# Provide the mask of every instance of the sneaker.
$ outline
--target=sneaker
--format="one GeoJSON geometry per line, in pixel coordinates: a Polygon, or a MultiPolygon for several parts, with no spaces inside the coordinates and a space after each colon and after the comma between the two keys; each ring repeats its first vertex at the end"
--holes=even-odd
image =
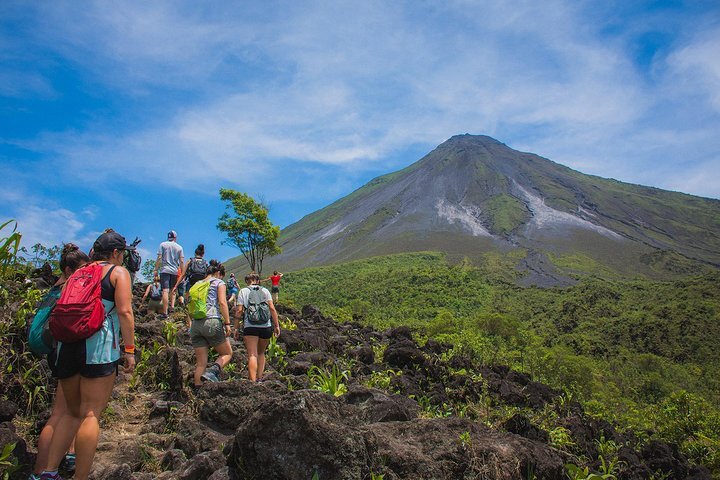
{"type": "Polygon", "coordinates": [[[69,453],[65,455],[64,460],[63,466],[65,470],[69,473],[75,471],[76,457],[75,453],[69,453]]]}
{"type": "Polygon", "coordinates": [[[204,381],[213,382],[219,382],[217,375],[213,372],[209,370],[208,370],[201,375],[201,379],[204,381]]]}
{"type": "Polygon", "coordinates": [[[52,473],[48,472],[44,472],[39,476],[40,480],[63,480],[62,478],[57,471],[56,471],[52,473]]]}
{"type": "Polygon", "coordinates": [[[157,314],[156,317],[157,319],[162,320],[166,320],[168,317],[168,315],[164,314],[157,314]]]}
{"type": "Polygon", "coordinates": [[[40,475],[32,473],[31,473],[28,478],[28,480],[40,480],[40,475]]]}

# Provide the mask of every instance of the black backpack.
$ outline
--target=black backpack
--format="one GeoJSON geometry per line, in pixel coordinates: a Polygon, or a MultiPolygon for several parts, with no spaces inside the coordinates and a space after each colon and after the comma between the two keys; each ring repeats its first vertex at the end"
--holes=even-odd
{"type": "MultiPolygon", "coordinates": [[[[135,248],[131,250],[125,250],[124,259],[124,265],[129,272],[134,273],[140,270],[142,262],[142,258],[135,248]]],[[[134,241],[129,245],[132,247],[136,247],[142,241],[136,237],[134,241]]]]}
{"type": "Polygon", "coordinates": [[[192,258],[188,267],[187,275],[186,275],[190,283],[193,284],[198,281],[204,279],[207,275],[208,263],[202,258],[193,257],[195,258],[192,258]]]}

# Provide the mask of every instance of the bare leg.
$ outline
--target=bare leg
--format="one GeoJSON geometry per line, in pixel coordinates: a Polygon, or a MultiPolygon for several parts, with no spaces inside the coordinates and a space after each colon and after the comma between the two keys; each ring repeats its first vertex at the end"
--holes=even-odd
{"type": "Polygon", "coordinates": [[[226,338],[224,342],[214,347],[219,354],[215,362],[222,368],[229,363],[232,357],[232,348],[230,344],[228,339],[226,338]]]}
{"type": "Polygon", "coordinates": [[[258,380],[262,379],[264,372],[266,360],[265,359],[265,351],[271,339],[258,339],[257,364],[257,378],[258,380]]]}
{"type": "Polygon", "coordinates": [[[169,289],[163,289],[162,292],[162,310],[163,314],[167,315],[168,311],[168,307],[169,299],[170,294],[169,289]]]}
{"type": "MultiPolygon", "coordinates": [[[[67,412],[66,402],[62,387],[60,383],[58,383],[55,397],[50,417],[43,428],[38,439],[38,451],[35,462],[33,473],[39,474],[46,469],[50,445],[54,432],[60,420],[67,412]]],[[[74,452],[74,440],[68,451],[74,452]]]]}
{"type": "Polygon", "coordinates": [[[72,437],[77,431],[76,440],[76,467],[74,478],[81,480],[87,480],[97,447],[100,432],[99,423],[99,417],[106,406],[111,394],[115,381],[115,373],[109,376],[97,378],[85,378],[78,375],[66,380],[61,380],[65,394],[68,408],[68,413],[62,417],[55,430],[51,444],[48,461],[48,470],[56,470],[59,464],[72,441],[72,437]]]}
{"type": "Polygon", "coordinates": [[[194,385],[199,387],[202,383],[201,375],[205,372],[208,361],[208,347],[196,347],[194,348],[196,359],[196,365],[194,373],[194,385]]]}
{"type": "Polygon", "coordinates": [[[259,337],[255,336],[247,336],[247,335],[243,337],[243,339],[246,347],[248,359],[248,371],[249,379],[253,382],[257,380],[258,362],[257,354],[258,350],[258,345],[259,337]]]}

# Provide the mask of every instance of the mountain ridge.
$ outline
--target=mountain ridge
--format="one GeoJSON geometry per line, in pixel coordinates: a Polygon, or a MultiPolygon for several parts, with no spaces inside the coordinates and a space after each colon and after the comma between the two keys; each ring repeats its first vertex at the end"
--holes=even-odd
{"type": "Polygon", "coordinates": [[[572,283],[574,257],[580,256],[583,263],[599,263],[624,276],[640,275],[661,278],[720,266],[720,201],[584,174],[535,154],[516,151],[492,137],[466,134],[453,136],[416,162],[400,170],[377,177],[355,191],[283,229],[279,242],[284,253],[267,261],[268,265],[291,269],[335,263],[384,254],[426,250],[443,251],[454,261],[465,257],[478,262],[487,252],[527,251],[516,267],[526,272],[524,283],[548,286],[572,283]]]}

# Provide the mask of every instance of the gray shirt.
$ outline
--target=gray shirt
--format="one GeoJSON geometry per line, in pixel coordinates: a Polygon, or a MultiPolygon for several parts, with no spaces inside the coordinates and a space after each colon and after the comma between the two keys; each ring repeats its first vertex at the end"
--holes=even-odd
{"type": "Polygon", "coordinates": [[[184,257],[183,253],[183,249],[177,242],[168,240],[160,244],[158,251],[158,255],[161,259],[161,265],[157,272],[161,273],[178,275],[178,273],[184,257]]]}

